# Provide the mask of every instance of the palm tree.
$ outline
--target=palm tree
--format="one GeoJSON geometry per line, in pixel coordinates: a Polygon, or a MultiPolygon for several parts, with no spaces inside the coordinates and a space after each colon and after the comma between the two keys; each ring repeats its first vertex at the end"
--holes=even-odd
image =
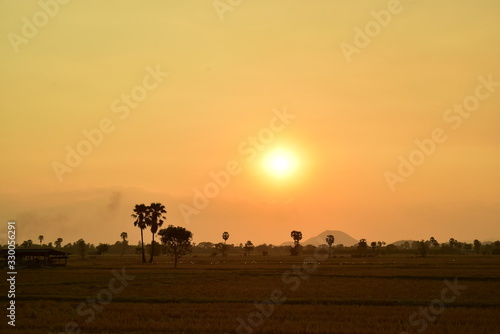
{"type": "Polygon", "coordinates": [[[127,240],[125,240],[129,237],[128,236],[127,232],[122,232],[120,236],[122,239],[122,243],[123,247],[122,248],[122,252],[121,256],[123,256],[124,255],[125,247],[127,243],[127,240]]]}
{"type": "Polygon", "coordinates": [[[43,235],[39,235],[38,237],[40,244],[40,248],[42,246],[42,242],[44,238],[44,236],[43,235]]]}
{"type": "Polygon", "coordinates": [[[134,222],[134,226],[136,226],[140,228],[141,234],[141,238],[142,258],[142,262],[146,264],[146,262],[143,237],[143,230],[147,227],[146,222],[146,218],[148,214],[148,208],[147,206],[143,204],[138,204],[140,205],[135,205],[135,207],[133,211],[134,212],[131,216],[136,219],[134,222]]]}
{"type": "Polygon", "coordinates": [[[167,213],[165,206],[160,203],[152,203],[148,208],[148,213],[146,221],[146,225],[150,226],[151,234],[152,232],[152,237],[151,254],[149,262],[152,263],[154,254],[154,237],[158,230],[163,224],[164,220],[166,217],[162,214],[167,213]]]}
{"type": "Polygon", "coordinates": [[[224,240],[224,244],[222,248],[222,256],[225,256],[226,242],[227,241],[229,237],[229,233],[227,232],[223,232],[222,237],[224,240]]]}
{"type": "Polygon", "coordinates": [[[327,235],[326,240],[326,241],[329,246],[329,256],[331,256],[331,249],[333,244],[335,240],[334,236],[332,235],[327,235]]]}
{"type": "Polygon", "coordinates": [[[292,255],[293,255],[297,256],[299,253],[299,243],[302,238],[302,233],[299,231],[295,231],[295,230],[291,232],[291,237],[293,238],[294,242],[294,247],[292,250],[292,255]]]}

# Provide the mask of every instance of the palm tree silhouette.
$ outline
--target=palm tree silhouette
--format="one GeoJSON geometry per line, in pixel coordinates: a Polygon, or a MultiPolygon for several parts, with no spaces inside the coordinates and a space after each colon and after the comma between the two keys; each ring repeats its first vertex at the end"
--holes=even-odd
{"type": "Polygon", "coordinates": [[[331,249],[333,244],[335,240],[335,237],[332,235],[327,235],[326,240],[326,241],[329,246],[329,256],[331,256],[331,249]]]}
{"type": "Polygon", "coordinates": [[[122,243],[123,247],[122,248],[122,252],[121,256],[123,256],[124,255],[125,247],[127,240],[125,240],[129,237],[128,236],[127,232],[122,232],[120,235],[120,236],[122,239],[122,243]]]}
{"type": "Polygon", "coordinates": [[[222,255],[225,256],[226,242],[229,237],[229,233],[227,232],[223,232],[222,237],[224,240],[224,244],[222,248],[222,255]]]}
{"type": "Polygon", "coordinates": [[[294,247],[292,251],[292,254],[296,256],[299,254],[299,243],[302,238],[302,233],[299,231],[295,231],[295,230],[291,232],[291,237],[293,238],[294,242],[294,247]]]}
{"type": "Polygon", "coordinates": [[[131,216],[136,219],[134,222],[134,226],[136,226],[140,228],[141,234],[141,238],[142,258],[142,262],[146,264],[146,262],[143,237],[143,230],[147,227],[146,223],[146,219],[148,212],[148,208],[147,206],[143,204],[138,204],[140,205],[135,205],[135,207],[133,211],[134,212],[131,216]]]}
{"type": "Polygon", "coordinates": [[[40,244],[40,248],[42,246],[42,242],[44,238],[44,236],[43,235],[39,235],[38,239],[39,239],[40,244]]]}
{"type": "Polygon", "coordinates": [[[151,254],[149,262],[152,263],[154,254],[154,237],[158,230],[163,224],[163,223],[166,218],[163,214],[166,213],[165,206],[160,203],[152,203],[148,208],[148,214],[146,220],[146,225],[150,226],[150,230],[152,234],[151,254]]]}

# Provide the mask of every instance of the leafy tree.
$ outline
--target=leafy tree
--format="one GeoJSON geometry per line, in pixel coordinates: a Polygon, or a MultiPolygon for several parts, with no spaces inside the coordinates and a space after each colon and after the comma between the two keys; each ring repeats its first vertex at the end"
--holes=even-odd
{"type": "Polygon", "coordinates": [[[20,245],[24,248],[31,248],[31,247],[33,244],[32,240],[30,238],[29,240],[23,241],[24,242],[20,245]]]}
{"type": "Polygon", "coordinates": [[[42,243],[44,239],[44,236],[43,235],[39,235],[38,237],[40,244],[40,248],[42,245],[42,243]]]}
{"type": "Polygon", "coordinates": [[[436,249],[439,247],[439,242],[433,237],[431,237],[430,240],[431,243],[435,250],[436,249]]]}
{"type": "Polygon", "coordinates": [[[291,237],[293,238],[294,242],[294,247],[292,247],[292,255],[297,256],[299,253],[299,243],[302,238],[302,234],[300,231],[296,231],[294,229],[291,233],[291,237]]]}
{"type": "Polygon", "coordinates": [[[375,241],[374,242],[370,242],[372,243],[370,244],[372,248],[374,253],[376,254],[377,244],[375,241]]]}
{"type": "Polygon", "coordinates": [[[209,242],[202,242],[198,243],[197,247],[203,249],[207,250],[210,249],[214,248],[215,245],[213,243],[209,242]]]}
{"type": "Polygon", "coordinates": [[[457,246],[458,246],[458,241],[453,238],[450,238],[449,240],[449,244],[451,248],[453,248],[457,246]]]}
{"type": "Polygon", "coordinates": [[[249,254],[254,248],[254,247],[253,243],[249,240],[248,240],[245,245],[244,248],[244,256],[248,256],[246,255],[249,254]]]}
{"type": "Polygon", "coordinates": [[[227,241],[229,237],[229,233],[227,232],[223,232],[222,237],[224,241],[224,243],[222,247],[222,256],[223,256],[227,255],[225,254],[226,246],[225,248],[226,244],[226,240],[227,241]]]}
{"type": "Polygon", "coordinates": [[[134,212],[131,216],[135,218],[134,225],[135,226],[139,227],[141,232],[141,241],[142,259],[142,263],[146,263],[144,244],[143,237],[143,230],[147,227],[146,222],[146,218],[148,214],[148,208],[147,206],[143,204],[138,204],[140,205],[135,205],[135,207],[133,211],[134,212]]]}
{"type": "Polygon", "coordinates": [[[167,213],[165,206],[160,203],[153,203],[147,208],[148,214],[146,220],[146,226],[150,226],[150,230],[152,234],[152,244],[151,242],[152,249],[150,258],[149,262],[152,263],[154,255],[154,248],[155,242],[154,237],[158,230],[163,224],[164,220],[166,218],[163,214],[167,213]]]}
{"type": "Polygon", "coordinates": [[[362,252],[360,253],[364,254],[368,246],[367,243],[366,239],[360,239],[360,240],[357,247],[358,247],[358,249],[362,252]]]}
{"type": "Polygon", "coordinates": [[[76,245],[80,254],[82,259],[84,259],[86,252],[87,245],[83,239],[79,239],[76,243],[76,245]]]}
{"type": "Polygon", "coordinates": [[[428,249],[428,245],[422,238],[422,240],[418,242],[418,248],[419,254],[423,257],[425,257],[427,254],[428,249]]]}
{"type": "Polygon", "coordinates": [[[191,243],[193,235],[191,231],[179,226],[175,227],[173,225],[169,225],[166,229],[161,229],[158,233],[161,241],[166,247],[167,252],[173,257],[174,261],[174,268],[177,268],[177,263],[179,258],[191,251],[192,247],[191,243]]]}
{"type": "Polygon", "coordinates": [[[481,246],[482,246],[481,242],[477,239],[475,239],[473,243],[474,249],[478,255],[481,251],[481,246]]]}
{"type": "Polygon", "coordinates": [[[327,243],[329,247],[329,256],[331,256],[331,252],[333,243],[334,243],[335,239],[333,235],[327,235],[326,240],[327,243]]]}
{"type": "Polygon", "coordinates": [[[58,239],[54,242],[56,246],[56,248],[61,248],[61,247],[63,240],[62,238],[56,238],[58,239]]]}
{"type": "Polygon", "coordinates": [[[103,254],[109,251],[109,249],[110,245],[108,244],[104,244],[100,243],[96,248],[99,253],[102,254],[103,254]]]}
{"type": "Polygon", "coordinates": [[[122,240],[122,252],[121,256],[123,256],[125,251],[125,248],[128,243],[127,239],[128,237],[128,236],[127,232],[122,232],[120,235],[120,236],[122,240]]]}

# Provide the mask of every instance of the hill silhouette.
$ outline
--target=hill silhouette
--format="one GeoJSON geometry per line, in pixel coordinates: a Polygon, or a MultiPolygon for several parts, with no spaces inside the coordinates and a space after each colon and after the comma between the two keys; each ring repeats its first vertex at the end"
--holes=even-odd
{"type": "MultiPolygon", "coordinates": [[[[342,244],[345,246],[352,246],[358,243],[358,241],[346,233],[341,231],[335,230],[327,230],[314,237],[301,241],[301,245],[305,246],[306,245],[312,245],[317,246],[321,244],[326,244],[325,240],[327,235],[333,235],[335,238],[334,246],[337,245],[342,244]]],[[[285,242],[280,245],[284,246],[291,245],[294,243],[291,241],[289,242],[285,242]]]]}

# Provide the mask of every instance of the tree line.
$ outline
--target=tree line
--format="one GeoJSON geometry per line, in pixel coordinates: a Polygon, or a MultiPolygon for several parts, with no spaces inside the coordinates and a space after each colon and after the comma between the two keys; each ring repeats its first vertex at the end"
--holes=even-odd
{"type": "MultiPolygon", "coordinates": [[[[166,228],[161,229],[165,221],[167,212],[164,205],[160,203],[151,203],[150,205],[136,204],[132,211],[133,225],[140,229],[140,240],[137,246],[129,245],[127,232],[121,232],[120,240],[113,245],[102,243],[95,246],[86,242],[82,239],[62,246],[63,239],[59,238],[47,244],[42,244],[44,239],[43,235],[38,236],[39,246],[34,244],[32,240],[27,240],[18,246],[22,248],[47,247],[78,254],[83,258],[87,256],[98,256],[107,253],[140,254],[142,263],[146,263],[146,249],[150,257],[148,263],[153,263],[154,257],[163,254],[169,254],[173,259],[175,268],[181,257],[187,254],[207,254],[214,257],[219,253],[223,256],[227,256],[229,252],[246,256],[256,253],[264,256],[272,254],[281,254],[288,253],[293,256],[297,256],[301,254],[312,254],[317,247],[312,245],[301,246],[300,242],[302,238],[302,231],[292,230],[290,236],[293,241],[292,246],[279,246],[263,244],[256,246],[249,240],[244,244],[235,245],[226,243],[230,236],[228,231],[222,232],[222,241],[216,243],[208,242],[192,243],[193,233],[184,227],[170,225],[166,228]],[[151,243],[145,245],[144,234],[148,228],[151,235],[151,243]],[[154,238],[159,237],[160,243],[154,238]]],[[[431,254],[465,254],[472,253],[488,255],[500,255],[500,241],[482,244],[477,238],[473,243],[460,242],[451,237],[447,242],[440,243],[432,236],[428,240],[412,241],[405,241],[398,245],[392,244],[387,245],[384,241],[374,241],[370,243],[365,239],[360,239],[356,245],[347,247],[341,244],[335,245],[335,235],[327,235],[325,240],[318,247],[328,247],[330,255],[341,254],[350,254],[354,256],[371,256],[395,254],[413,254],[424,256],[431,254]]]]}

